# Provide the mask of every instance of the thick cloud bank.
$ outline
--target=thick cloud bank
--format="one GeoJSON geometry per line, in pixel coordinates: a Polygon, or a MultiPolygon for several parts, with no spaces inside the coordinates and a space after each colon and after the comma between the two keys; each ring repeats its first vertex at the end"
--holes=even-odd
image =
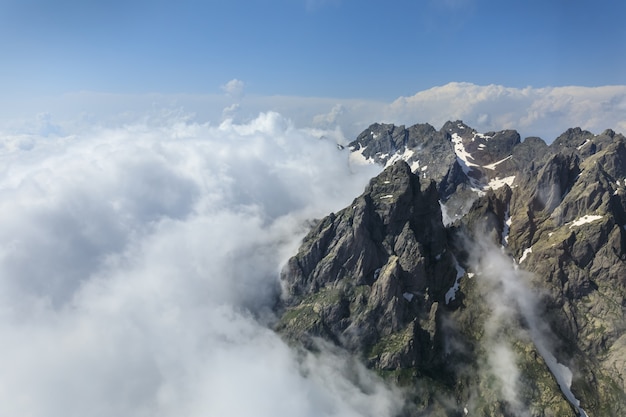
{"type": "Polygon", "coordinates": [[[277,276],[281,262],[294,252],[305,229],[304,220],[338,209],[358,195],[373,172],[351,172],[345,152],[338,151],[334,140],[319,139],[321,132],[298,130],[276,113],[265,113],[245,125],[227,121],[218,126],[171,120],[156,127],[141,123],[68,135],[2,135],[0,141],[0,370],[0,415],[41,417],[102,416],[390,416],[401,400],[378,380],[339,353],[308,354],[291,349],[266,326],[272,321],[271,307],[279,290],[277,276]]]}
{"type": "Polygon", "coordinates": [[[374,122],[402,124],[429,123],[439,129],[446,121],[460,119],[483,133],[492,130],[517,129],[523,137],[539,136],[549,143],[568,128],[579,127],[598,134],[608,128],[626,134],[626,86],[516,88],[497,85],[482,86],[469,83],[449,83],[390,101],[377,100],[306,97],[260,96],[244,92],[245,81],[233,79],[221,87],[223,94],[207,95],[192,94],[184,95],[122,95],[85,92],[35,100],[0,101],[0,130],[55,135],[93,125],[94,120],[111,125],[131,123],[140,118],[155,123],[162,123],[163,119],[185,114],[197,122],[219,124],[224,119],[233,119],[241,123],[247,123],[256,118],[259,112],[275,111],[290,119],[299,128],[314,126],[321,129],[340,130],[349,142],[374,122]]]}
{"type": "Polygon", "coordinates": [[[388,119],[410,124],[417,117],[423,118],[439,127],[448,120],[460,119],[480,131],[515,129],[521,132],[522,136],[540,136],[549,143],[569,127],[580,127],[598,134],[608,128],[626,133],[626,122],[623,117],[626,112],[626,86],[582,87],[510,88],[498,85],[481,86],[469,83],[449,83],[449,84],[420,92],[410,97],[403,97],[396,100],[386,109],[388,119]]]}

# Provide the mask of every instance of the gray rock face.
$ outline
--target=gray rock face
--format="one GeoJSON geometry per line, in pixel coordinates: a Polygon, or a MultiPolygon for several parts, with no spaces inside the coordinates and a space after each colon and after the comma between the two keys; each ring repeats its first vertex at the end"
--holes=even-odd
{"type": "Polygon", "coordinates": [[[473,161],[479,165],[488,165],[501,160],[511,155],[515,146],[520,144],[520,135],[515,130],[506,130],[498,132],[489,132],[482,134],[471,128],[459,120],[454,122],[448,122],[442,127],[441,131],[445,131],[451,135],[455,134],[462,138],[462,142],[465,148],[473,157],[473,161]]]}
{"type": "Polygon", "coordinates": [[[464,407],[473,415],[514,416],[577,416],[583,408],[591,417],[626,415],[626,221],[626,138],[608,129],[598,136],[577,128],[568,130],[549,146],[540,138],[521,139],[514,130],[481,134],[460,121],[446,123],[439,132],[429,125],[399,126],[373,124],[350,145],[353,152],[382,165],[389,165],[349,207],[318,222],[283,271],[285,294],[277,330],[291,340],[313,347],[312,338],[323,337],[350,351],[383,376],[409,388],[403,416],[462,415],[464,407]],[[507,283],[486,283],[471,252],[486,239],[520,271],[527,270],[531,313],[519,307],[506,326],[494,326],[494,308],[488,301],[507,283]],[[516,398],[508,398],[498,384],[496,374],[483,371],[493,359],[494,346],[509,345],[518,367],[516,398]],[[545,347],[529,336],[530,316],[548,336],[552,360],[545,356],[545,347]],[[566,365],[573,373],[570,387],[564,387],[549,360],[566,365]],[[440,200],[456,215],[444,228],[440,200]]]}
{"type": "Polygon", "coordinates": [[[404,160],[410,165],[413,172],[419,175],[421,179],[427,181],[434,180],[437,184],[439,190],[445,194],[450,194],[455,191],[457,186],[467,181],[456,162],[456,157],[449,134],[444,131],[438,131],[432,126],[428,124],[416,124],[408,128],[386,124],[373,124],[349,144],[349,148],[356,152],[360,152],[364,158],[380,165],[387,166],[400,159],[404,160]]]}
{"type": "MultiPolygon", "coordinates": [[[[563,151],[566,155],[551,160],[561,174],[544,183],[561,190],[560,198],[553,198],[549,204],[527,207],[523,193],[516,197],[513,208],[511,234],[517,229],[516,218],[527,219],[536,231],[531,239],[523,239],[523,244],[518,240],[513,252],[519,256],[524,245],[533,249],[522,266],[533,273],[533,283],[544,291],[547,310],[545,317],[562,339],[566,359],[577,364],[582,375],[572,384],[581,394],[582,400],[597,407],[596,415],[621,415],[626,411],[625,368],[617,369],[604,359],[608,355],[625,357],[626,352],[617,342],[626,332],[626,244],[624,209],[626,205],[626,190],[623,182],[626,166],[626,139],[620,135],[613,135],[611,144],[605,142],[605,137],[591,137],[582,131],[579,136],[568,135],[568,143],[578,144],[574,151],[570,145],[563,151]],[[597,140],[596,153],[586,155],[579,147],[587,141],[586,147],[593,146],[597,140]],[[614,389],[616,383],[622,389],[614,389]]],[[[562,142],[556,148],[564,149],[562,142]]]]}
{"type": "Polygon", "coordinates": [[[370,182],[364,193],[345,209],[322,220],[306,237],[299,253],[288,262],[283,274],[284,281],[288,294],[284,301],[286,309],[278,329],[295,339],[305,339],[309,336],[323,336],[364,357],[371,366],[383,370],[398,370],[402,368],[429,368],[433,366],[436,329],[437,304],[444,302],[445,293],[455,282],[455,271],[452,256],[447,247],[447,234],[442,222],[436,186],[431,181],[423,190],[419,179],[404,161],[398,161],[370,182]]]}
{"type": "Polygon", "coordinates": [[[626,137],[608,130],[597,136],[579,129],[570,129],[549,146],[537,139],[531,139],[534,143],[525,149],[528,139],[515,147],[512,159],[533,158],[524,171],[522,162],[512,168],[517,178],[512,188],[480,197],[466,216],[456,224],[468,231],[475,231],[480,219],[492,219],[486,228],[493,231],[492,239],[501,243],[522,268],[532,273],[532,287],[541,294],[542,317],[556,336],[555,344],[559,362],[572,365],[576,372],[571,388],[589,415],[622,415],[626,409],[626,387],[623,382],[625,370],[616,366],[626,355],[621,341],[626,330],[626,242],[624,209],[626,205],[624,176],[626,172],[626,137]],[[506,242],[500,237],[505,229],[503,207],[508,207],[509,224],[506,242]]]}

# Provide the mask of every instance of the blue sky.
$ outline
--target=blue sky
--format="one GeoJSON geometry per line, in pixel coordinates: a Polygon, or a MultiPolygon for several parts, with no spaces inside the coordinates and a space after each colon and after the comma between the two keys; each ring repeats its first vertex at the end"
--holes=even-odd
{"type": "Polygon", "coordinates": [[[481,85],[496,84],[519,88],[569,85],[590,86],[626,84],[626,24],[626,2],[611,0],[494,1],[490,0],[398,0],[390,1],[324,0],[234,0],[225,1],[161,0],[101,1],[87,0],[0,0],[0,92],[5,96],[55,94],[80,91],[123,93],[180,93],[203,94],[220,92],[220,86],[235,78],[244,80],[248,94],[391,99],[457,80],[481,85]]]}

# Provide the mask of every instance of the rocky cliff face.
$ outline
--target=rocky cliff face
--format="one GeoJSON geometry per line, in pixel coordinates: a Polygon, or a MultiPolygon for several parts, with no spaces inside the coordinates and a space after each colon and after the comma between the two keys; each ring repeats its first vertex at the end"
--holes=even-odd
{"type": "Polygon", "coordinates": [[[448,248],[447,233],[443,225],[435,183],[427,183],[424,188],[405,163],[396,163],[372,180],[364,193],[347,208],[320,221],[305,239],[299,253],[290,260],[284,272],[284,282],[286,287],[285,312],[278,329],[291,338],[306,340],[311,336],[321,336],[362,355],[372,367],[387,371],[399,371],[411,368],[426,371],[438,365],[436,324],[439,304],[444,302],[446,292],[455,282],[456,272],[452,255],[448,248]]]}
{"type": "Polygon", "coordinates": [[[359,356],[370,368],[406,388],[405,415],[577,416],[626,416],[626,137],[609,130],[597,135],[578,129],[570,129],[549,145],[539,138],[521,139],[515,130],[481,134],[458,121],[447,123],[438,131],[426,124],[409,127],[376,124],[365,130],[350,146],[357,158],[387,167],[350,206],[319,221],[305,239],[297,255],[290,260],[282,273],[285,291],[277,330],[294,342],[314,349],[316,337],[324,338],[359,356]]]}

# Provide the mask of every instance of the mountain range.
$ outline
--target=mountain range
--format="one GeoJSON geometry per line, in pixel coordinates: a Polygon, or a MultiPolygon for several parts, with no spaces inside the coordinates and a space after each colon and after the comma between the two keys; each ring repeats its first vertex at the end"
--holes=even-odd
{"type": "Polygon", "coordinates": [[[548,144],[535,136],[522,140],[515,130],[480,133],[460,121],[450,121],[438,130],[426,123],[408,127],[374,123],[348,145],[352,163],[378,164],[385,168],[348,207],[317,220],[281,273],[284,294],[277,308],[279,319],[275,328],[290,343],[314,351],[324,343],[343,348],[403,393],[401,416],[626,416],[626,137],[608,129],[598,135],[573,127],[548,144]]]}

